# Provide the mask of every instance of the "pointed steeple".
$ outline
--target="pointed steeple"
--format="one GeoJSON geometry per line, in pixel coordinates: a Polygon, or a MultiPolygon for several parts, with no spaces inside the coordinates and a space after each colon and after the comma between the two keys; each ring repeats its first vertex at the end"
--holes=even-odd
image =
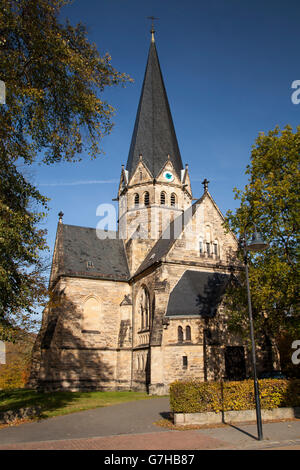
{"type": "Polygon", "coordinates": [[[182,162],[170,109],[166,92],[161,71],[154,38],[154,31],[151,31],[152,36],[149,51],[147,64],[133,133],[128,158],[126,169],[128,170],[130,178],[137,166],[141,155],[145,164],[150,171],[153,177],[156,178],[168,159],[168,155],[179,177],[183,168],[182,162]]]}

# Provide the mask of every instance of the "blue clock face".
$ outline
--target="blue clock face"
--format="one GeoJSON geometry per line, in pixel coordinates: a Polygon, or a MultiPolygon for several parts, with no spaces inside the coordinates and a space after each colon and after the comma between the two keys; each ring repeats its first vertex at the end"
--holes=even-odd
{"type": "Polygon", "coordinates": [[[169,181],[169,182],[173,181],[174,177],[172,173],[169,171],[165,171],[163,177],[164,175],[165,180],[169,181]]]}

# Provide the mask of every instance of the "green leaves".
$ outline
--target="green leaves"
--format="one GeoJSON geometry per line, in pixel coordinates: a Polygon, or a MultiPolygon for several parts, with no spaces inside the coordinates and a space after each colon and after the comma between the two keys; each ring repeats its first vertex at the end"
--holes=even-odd
{"type": "Polygon", "coordinates": [[[81,24],[73,26],[67,21],[64,26],[57,20],[60,8],[70,2],[58,0],[2,0],[0,12],[0,32],[5,41],[0,47],[0,77],[6,82],[7,96],[7,105],[0,108],[0,133],[11,158],[21,157],[30,164],[43,149],[43,162],[49,164],[63,160],[70,161],[79,160],[82,152],[89,153],[93,159],[101,150],[102,137],[109,134],[113,126],[112,119],[115,109],[102,99],[102,92],[107,87],[126,83],[131,80],[128,75],[118,72],[111,64],[111,57],[107,54],[100,56],[95,45],[88,42],[86,28],[81,24]]]}
{"type": "Polygon", "coordinates": [[[0,79],[6,83],[6,105],[0,105],[0,339],[6,335],[10,338],[12,333],[8,326],[21,322],[23,326],[29,324],[38,303],[44,301],[46,296],[43,254],[47,248],[45,242],[45,231],[38,228],[47,211],[47,200],[23,175],[19,163],[29,165],[39,160],[47,165],[62,161],[79,161],[83,152],[94,158],[101,152],[102,138],[112,131],[114,108],[102,98],[106,87],[122,85],[132,81],[128,75],[118,72],[111,64],[111,57],[107,54],[100,56],[95,45],[88,42],[86,27],[80,24],[73,26],[67,21],[62,25],[59,20],[60,9],[72,2],[65,0],[0,0],[0,79]]]}
{"type": "MultiPolygon", "coordinates": [[[[241,234],[249,221],[256,224],[264,239],[269,243],[269,248],[264,252],[250,257],[249,271],[252,301],[254,312],[254,318],[257,330],[267,331],[278,337],[284,331],[289,330],[300,335],[300,323],[297,294],[299,282],[298,274],[299,230],[299,216],[300,212],[299,201],[300,186],[299,169],[300,145],[300,126],[294,133],[290,126],[286,126],[282,131],[277,127],[266,135],[261,133],[252,149],[250,164],[245,173],[249,175],[249,182],[242,192],[235,189],[236,199],[240,200],[240,205],[235,213],[227,212],[227,224],[236,234],[241,234]]],[[[231,321],[232,327],[237,328],[246,320],[247,307],[244,298],[243,303],[243,314],[235,312],[239,305],[233,295],[237,295],[238,288],[226,299],[232,311],[231,321]]],[[[250,225],[249,230],[254,230],[250,225]]]]}
{"type": "Polygon", "coordinates": [[[0,339],[13,339],[13,331],[10,327],[21,322],[24,327],[30,325],[30,319],[28,314],[33,312],[35,305],[45,299],[46,291],[41,255],[47,248],[45,241],[45,231],[37,228],[45,213],[31,209],[32,204],[47,208],[47,199],[40,194],[18,171],[15,165],[9,162],[4,148],[0,145],[0,339]]]}

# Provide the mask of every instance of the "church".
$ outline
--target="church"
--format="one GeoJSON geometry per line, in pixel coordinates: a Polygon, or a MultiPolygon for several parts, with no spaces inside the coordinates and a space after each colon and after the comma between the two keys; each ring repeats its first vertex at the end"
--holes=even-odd
{"type": "Polygon", "coordinates": [[[250,353],[240,338],[231,334],[226,327],[226,313],[222,300],[233,271],[238,272],[242,267],[236,257],[238,242],[234,234],[224,230],[224,218],[208,189],[208,181],[204,179],[202,196],[197,200],[193,199],[188,165],[183,165],[158,57],[153,29],[147,62],[126,168],[122,166],[117,198],[119,210],[117,231],[109,231],[64,224],[62,212],[59,217],[50,278],[50,302],[43,314],[42,325],[35,344],[29,386],[48,391],[63,390],[139,390],[159,395],[168,393],[169,384],[177,380],[197,379],[201,380],[242,379],[250,375],[251,365],[250,353]]]}

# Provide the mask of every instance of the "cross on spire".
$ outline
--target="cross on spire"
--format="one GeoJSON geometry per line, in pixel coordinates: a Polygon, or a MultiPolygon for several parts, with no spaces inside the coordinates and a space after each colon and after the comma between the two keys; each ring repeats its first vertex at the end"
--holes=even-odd
{"type": "Polygon", "coordinates": [[[59,223],[62,223],[62,221],[64,214],[61,210],[58,215],[59,217],[59,223]]]}
{"type": "Polygon", "coordinates": [[[152,36],[152,42],[154,42],[154,35],[155,31],[154,26],[154,20],[158,20],[159,18],[153,16],[150,16],[146,18],[149,19],[152,21],[152,24],[150,32],[152,36]]]}
{"type": "Polygon", "coordinates": [[[211,182],[209,181],[205,178],[203,182],[200,184],[203,184],[204,188],[204,192],[207,192],[208,190],[208,184],[211,182]]]}

